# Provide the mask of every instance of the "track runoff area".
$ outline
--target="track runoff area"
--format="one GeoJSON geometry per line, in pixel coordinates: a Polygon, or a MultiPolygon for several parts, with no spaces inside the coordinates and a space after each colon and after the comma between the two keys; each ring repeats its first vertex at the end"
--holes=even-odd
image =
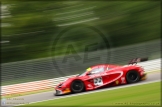
{"type": "Polygon", "coordinates": [[[54,91],[41,93],[30,95],[25,96],[17,97],[17,99],[24,99],[24,100],[20,102],[25,104],[14,104],[14,105],[19,107],[26,106],[127,106],[125,105],[134,106],[160,106],[161,104],[161,74],[160,69],[159,71],[153,72],[149,72],[148,75],[147,79],[134,84],[130,84],[113,87],[95,90],[93,91],[84,92],[76,94],[73,94],[61,96],[53,96],[54,91]]]}

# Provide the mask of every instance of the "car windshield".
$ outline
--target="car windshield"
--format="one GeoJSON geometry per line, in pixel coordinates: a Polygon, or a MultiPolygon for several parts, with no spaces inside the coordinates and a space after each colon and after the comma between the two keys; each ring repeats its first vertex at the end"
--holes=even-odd
{"type": "Polygon", "coordinates": [[[84,72],[84,73],[77,75],[80,76],[84,76],[85,75],[87,71],[84,72]]]}
{"type": "Polygon", "coordinates": [[[83,73],[77,76],[83,76],[88,72],[91,74],[96,74],[97,73],[104,72],[104,67],[101,67],[93,69],[89,68],[83,73]]]}

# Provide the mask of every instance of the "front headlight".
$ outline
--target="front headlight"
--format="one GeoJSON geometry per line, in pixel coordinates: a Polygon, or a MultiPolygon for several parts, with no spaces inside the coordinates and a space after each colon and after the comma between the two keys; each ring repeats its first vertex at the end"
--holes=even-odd
{"type": "Polygon", "coordinates": [[[60,84],[57,86],[60,88],[63,86],[64,82],[65,82],[69,79],[68,78],[66,79],[60,84]]]}
{"type": "Polygon", "coordinates": [[[58,85],[58,88],[61,88],[63,84],[64,83],[62,83],[58,85]]]}
{"type": "Polygon", "coordinates": [[[144,68],[141,66],[139,69],[139,71],[144,71],[144,68]]]}

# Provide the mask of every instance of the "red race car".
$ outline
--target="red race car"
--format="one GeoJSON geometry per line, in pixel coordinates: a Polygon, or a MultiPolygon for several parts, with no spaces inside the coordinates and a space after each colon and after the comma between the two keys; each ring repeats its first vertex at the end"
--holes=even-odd
{"type": "Polygon", "coordinates": [[[135,83],[141,80],[145,80],[146,78],[146,74],[144,70],[141,66],[135,64],[138,62],[140,62],[140,59],[138,58],[135,59],[131,61],[133,62],[129,62],[129,64],[124,66],[115,65],[103,64],[97,65],[90,67],[83,73],[74,77],[69,78],[59,84],[55,87],[56,93],[53,95],[61,95],[71,93],[77,93],[85,91],[94,90],[100,88],[114,86],[118,85],[131,83],[135,83]]]}

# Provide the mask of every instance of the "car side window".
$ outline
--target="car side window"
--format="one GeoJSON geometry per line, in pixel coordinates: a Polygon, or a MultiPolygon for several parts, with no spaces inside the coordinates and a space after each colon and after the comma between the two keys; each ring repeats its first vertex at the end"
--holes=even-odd
{"type": "Polygon", "coordinates": [[[90,73],[92,74],[101,73],[99,72],[104,72],[104,67],[100,67],[102,68],[97,68],[92,70],[90,73]]]}

